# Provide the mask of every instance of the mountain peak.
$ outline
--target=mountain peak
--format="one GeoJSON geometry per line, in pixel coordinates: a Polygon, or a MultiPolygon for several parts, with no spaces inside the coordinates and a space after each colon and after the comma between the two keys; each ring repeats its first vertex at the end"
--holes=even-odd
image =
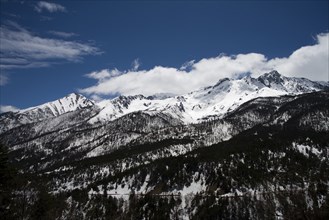
{"type": "Polygon", "coordinates": [[[278,71],[274,70],[273,71],[266,73],[265,73],[262,75],[257,78],[281,78],[283,77],[278,71]]]}
{"type": "Polygon", "coordinates": [[[70,97],[84,97],[84,96],[75,92],[74,92],[72,93],[71,93],[65,96],[65,97],[69,98],[70,97]]]}
{"type": "Polygon", "coordinates": [[[274,85],[282,85],[282,84],[284,81],[284,76],[281,75],[278,71],[274,70],[272,71],[264,74],[258,77],[257,79],[266,86],[268,87],[272,87],[274,85]]]}
{"type": "Polygon", "coordinates": [[[94,105],[94,102],[85,97],[84,96],[77,93],[71,93],[61,98],[41,105],[21,110],[20,113],[29,114],[33,114],[33,115],[46,112],[48,116],[47,117],[53,116],[57,116],[65,113],[68,112],[74,111],[85,107],[94,105]]]}
{"type": "Polygon", "coordinates": [[[228,78],[223,78],[219,80],[213,87],[214,88],[218,86],[224,82],[226,81],[230,81],[230,79],[228,78]]]}
{"type": "Polygon", "coordinates": [[[272,71],[268,73],[264,73],[272,76],[277,76],[278,77],[282,75],[278,72],[279,71],[273,70],[272,71]]]}
{"type": "Polygon", "coordinates": [[[57,100],[62,100],[66,99],[71,100],[74,102],[78,102],[80,100],[88,102],[93,102],[84,96],[78,93],[74,93],[76,92],[72,93],[71,93],[62,98],[61,98],[57,100]]]}

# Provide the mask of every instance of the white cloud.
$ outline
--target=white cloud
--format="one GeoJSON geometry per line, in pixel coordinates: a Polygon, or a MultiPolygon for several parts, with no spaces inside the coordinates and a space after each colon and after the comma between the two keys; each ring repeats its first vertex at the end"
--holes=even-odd
{"type": "Polygon", "coordinates": [[[0,74],[0,86],[6,85],[8,82],[9,81],[7,76],[6,76],[2,74],[0,74]]]}
{"type": "Polygon", "coordinates": [[[136,59],[132,62],[132,71],[137,71],[140,66],[140,62],[138,58],[136,59]]]}
{"type": "Polygon", "coordinates": [[[110,77],[115,77],[120,75],[123,73],[116,69],[111,70],[107,69],[106,69],[99,71],[95,71],[85,75],[86,77],[98,80],[98,81],[102,81],[112,78],[110,77]]]}
{"type": "Polygon", "coordinates": [[[188,61],[183,64],[180,68],[180,70],[183,70],[190,71],[193,66],[193,65],[195,62],[195,60],[190,60],[192,61],[188,61]]]}
{"type": "Polygon", "coordinates": [[[68,32],[56,31],[49,31],[50,34],[60,37],[67,38],[75,36],[77,36],[77,34],[72,32],[68,32]]]}
{"type": "Polygon", "coordinates": [[[59,4],[42,1],[39,1],[35,6],[35,10],[40,13],[44,11],[47,11],[52,13],[55,12],[66,12],[66,8],[63,6],[59,4]]]}
{"type": "Polygon", "coordinates": [[[10,111],[15,112],[21,110],[13,106],[7,105],[0,105],[0,113],[9,112],[10,111]]]}
{"type": "Polygon", "coordinates": [[[270,68],[274,68],[288,76],[296,76],[308,78],[319,81],[328,81],[329,71],[329,55],[328,57],[329,49],[329,34],[327,33],[325,34],[319,34],[317,37],[317,44],[309,46],[305,46],[300,48],[295,51],[287,58],[279,58],[273,59],[268,61],[267,66],[270,68]]]}
{"type": "Polygon", "coordinates": [[[94,55],[100,53],[98,48],[88,44],[79,43],[74,41],[68,41],[59,39],[39,37],[24,28],[13,22],[7,22],[7,25],[0,25],[0,45],[1,49],[0,60],[0,69],[25,68],[40,67],[49,66],[52,62],[57,61],[57,62],[63,60],[76,62],[81,60],[84,55],[94,55]]]}
{"type": "Polygon", "coordinates": [[[103,100],[103,98],[98,95],[95,95],[95,94],[90,97],[90,98],[95,101],[98,102],[103,100]]]}
{"type": "Polygon", "coordinates": [[[157,93],[166,93],[183,94],[202,87],[215,84],[218,80],[225,77],[234,78],[238,77],[242,74],[250,73],[255,77],[266,72],[276,69],[282,74],[287,76],[304,77],[308,78],[312,80],[324,81],[328,80],[328,45],[329,33],[317,35],[317,42],[313,45],[302,47],[295,51],[288,57],[269,59],[263,54],[256,53],[240,54],[232,56],[222,55],[215,57],[202,59],[197,62],[192,61],[183,65],[180,69],[168,67],[156,66],[150,70],[128,71],[115,75],[111,74],[111,70],[103,70],[90,73],[88,77],[98,80],[96,85],[86,88],[79,91],[89,95],[114,95],[118,94],[129,95],[137,94],[150,95],[157,93]]]}

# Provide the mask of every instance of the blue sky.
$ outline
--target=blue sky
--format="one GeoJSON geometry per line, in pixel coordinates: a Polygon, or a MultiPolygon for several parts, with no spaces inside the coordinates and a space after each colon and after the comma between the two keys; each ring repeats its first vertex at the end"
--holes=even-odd
{"type": "Polygon", "coordinates": [[[306,77],[315,80],[328,80],[328,1],[181,1],[177,2],[169,1],[57,1],[53,2],[23,1],[1,1],[0,88],[0,106],[14,106],[18,108],[26,108],[59,98],[73,92],[79,92],[96,100],[115,96],[119,94],[129,95],[141,93],[147,95],[160,92],[183,93],[203,86],[214,84],[222,77],[235,77],[248,71],[256,76],[267,70],[277,69],[286,76],[306,77]]]}

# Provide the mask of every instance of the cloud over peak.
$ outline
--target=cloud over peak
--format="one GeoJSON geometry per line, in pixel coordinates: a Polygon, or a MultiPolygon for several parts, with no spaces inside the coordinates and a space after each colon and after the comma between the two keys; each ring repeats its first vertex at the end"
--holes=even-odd
{"type": "Polygon", "coordinates": [[[295,76],[308,78],[313,80],[322,81],[328,81],[329,71],[329,55],[328,57],[329,49],[329,33],[323,33],[316,36],[316,44],[314,45],[303,46],[292,53],[289,57],[285,58],[276,58],[268,61],[268,66],[272,67],[280,72],[284,73],[288,76],[295,76]]]}
{"type": "Polygon", "coordinates": [[[66,12],[66,8],[65,7],[61,5],[56,3],[52,3],[43,1],[39,1],[35,6],[35,10],[40,13],[44,11],[51,12],[49,13],[58,12],[66,12]]]}
{"type": "Polygon", "coordinates": [[[329,72],[328,61],[328,49],[329,33],[324,33],[317,36],[316,41],[314,45],[304,46],[291,53],[290,57],[285,57],[269,59],[264,55],[259,53],[238,54],[230,56],[222,54],[216,57],[206,58],[200,60],[196,62],[194,60],[185,63],[179,68],[156,66],[149,70],[130,70],[121,72],[118,74],[112,74],[119,70],[114,70],[105,69],[87,74],[88,77],[98,80],[96,84],[87,88],[81,89],[79,91],[89,95],[114,95],[118,94],[127,95],[141,94],[146,95],[151,95],[157,93],[167,93],[182,94],[213,84],[222,78],[228,77],[231,78],[237,78],[243,74],[250,73],[254,78],[264,73],[275,69],[285,76],[303,77],[318,81],[327,81],[329,72]]]}
{"type": "Polygon", "coordinates": [[[132,62],[132,71],[137,71],[139,68],[141,64],[140,63],[139,59],[138,58],[136,59],[132,62]]]}
{"type": "Polygon", "coordinates": [[[0,113],[8,112],[12,111],[10,112],[15,112],[21,110],[13,106],[9,105],[0,105],[0,113]]]}

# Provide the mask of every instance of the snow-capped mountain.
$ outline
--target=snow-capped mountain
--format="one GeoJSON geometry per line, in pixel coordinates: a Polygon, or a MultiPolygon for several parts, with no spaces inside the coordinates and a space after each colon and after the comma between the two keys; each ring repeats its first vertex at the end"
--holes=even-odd
{"type": "Polygon", "coordinates": [[[329,84],[325,82],[314,82],[304,78],[285,77],[276,71],[263,74],[257,78],[247,77],[240,79],[220,79],[215,85],[203,88],[184,95],[175,96],[171,94],[159,94],[152,96],[146,97],[142,95],[126,96],[120,96],[111,100],[104,100],[97,103],[88,99],[82,95],[74,93],[68,95],[60,99],[37,106],[14,112],[5,113],[0,116],[0,132],[25,124],[41,121],[52,117],[56,117],[66,113],[89,107],[93,109],[93,114],[88,117],[88,122],[92,124],[115,120],[125,115],[135,112],[142,112],[151,116],[158,115],[165,115],[179,121],[183,124],[198,123],[208,119],[221,118],[226,114],[230,113],[242,104],[257,97],[266,97],[283,95],[307,93],[322,90],[329,89],[329,84]]]}
{"type": "Polygon", "coordinates": [[[184,123],[197,123],[200,121],[211,118],[220,118],[224,115],[232,111],[245,102],[258,97],[263,97],[305,93],[323,90],[329,87],[329,83],[324,83],[314,82],[304,78],[285,77],[281,75],[276,71],[272,71],[257,78],[248,77],[234,80],[226,78],[220,80],[214,85],[184,95],[165,98],[157,98],[157,96],[145,97],[141,95],[131,96],[121,96],[112,100],[106,100],[96,104],[101,109],[99,113],[89,121],[92,123],[99,121],[106,121],[115,119],[132,112],[142,111],[148,114],[153,115],[159,113],[164,113],[180,120],[184,123]]]}
{"type": "Polygon", "coordinates": [[[221,118],[226,114],[233,111],[242,104],[257,97],[265,97],[282,95],[306,93],[328,89],[329,84],[325,82],[314,82],[304,78],[285,77],[276,71],[263,74],[257,78],[247,77],[240,79],[220,79],[215,85],[203,88],[184,95],[176,96],[172,94],[159,94],[152,96],[146,97],[142,95],[126,96],[120,96],[111,100],[104,100],[97,103],[88,99],[82,95],[74,93],[68,95],[60,99],[37,106],[21,110],[17,112],[1,114],[0,119],[0,133],[20,125],[44,120],[48,118],[59,116],[66,113],[89,107],[94,108],[93,115],[90,116],[89,123],[102,123],[108,121],[112,121],[133,112],[142,112],[151,116],[159,114],[166,115],[179,121],[183,124],[198,123],[208,119],[221,118]]]}
{"type": "Polygon", "coordinates": [[[280,74],[276,71],[271,71],[273,72],[266,73],[258,77],[257,80],[261,82],[266,86],[277,90],[282,90],[287,92],[291,94],[296,94],[312,92],[321,90],[328,89],[328,82],[315,82],[305,78],[287,77],[284,76],[280,74]]]}
{"type": "Polygon", "coordinates": [[[76,93],[72,93],[60,99],[50,102],[37,106],[25,109],[19,111],[20,114],[31,115],[29,116],[34,117],[34,115],[44,115],[48,117],[58,116],[62,114],[80,109],[85,107],[94,105],[93,101],[92,101],[88,99],[82,95],[76,93]]]}
{"type": "Polygon", "coordinates": [[[294,213],[301,213],[309,219],[327,219],[329,200],[329,159],[329,90],[328,83],[311,81],[306,79],[285,77],[274,71],[256,78],[248,77],[241,79],[221,79],[214,85],[181,96],[159,95],[148,97],[142,95],[124,96],[96,103],[78,94],[73,94],[58,100],[16,112],[0,114],[0,152],[2,162],[5,157],[1,145],[8,147],[8,157],[19,172],[12,187],[12,213],[16,216],[33,216],[43,201],[53,201],[61,206],[51,208],[55,219],[120,219],[155,219],[158,214],[166,219],[271,219],[275,216],[298,220],[294,213]],[[25,204],[26,209],[22,211],[21,206],[15,204],[25,204]],[[44,193],[45,188],[50,195],[44,193]]]}
{"type": "Polygon", "coordinates": [[[75,93],[70,94],[57,100],[46,103],[38,106],[32,107],[14,112],[10,112],[0,115],[0,133],[7,130],[21,125],[35,122],[44,120],[48,118],[55,117],[59,116],[66,113],[75,111],[89,106],[93,106],[94,102],[79,94],[75,93]]]}

